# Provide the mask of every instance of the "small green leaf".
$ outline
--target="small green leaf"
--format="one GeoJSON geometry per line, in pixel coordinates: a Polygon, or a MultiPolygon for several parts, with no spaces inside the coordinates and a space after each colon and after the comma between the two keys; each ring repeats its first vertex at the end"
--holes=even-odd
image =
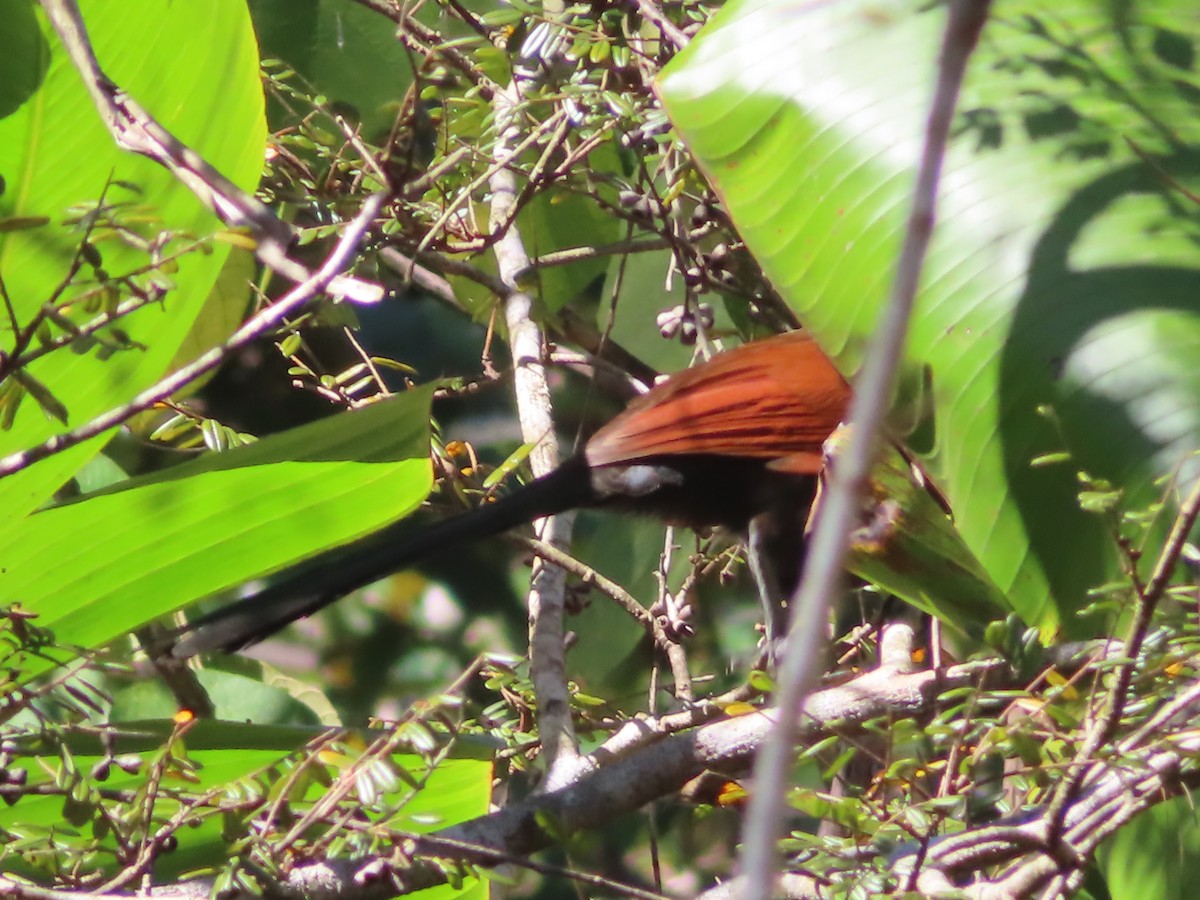
{"type": "Polygon", "coordinates": [[[50,218],[46,216],[11,216],[0,219],[0,233],[28,230],[44,227],[50,223],[50,218]]]}

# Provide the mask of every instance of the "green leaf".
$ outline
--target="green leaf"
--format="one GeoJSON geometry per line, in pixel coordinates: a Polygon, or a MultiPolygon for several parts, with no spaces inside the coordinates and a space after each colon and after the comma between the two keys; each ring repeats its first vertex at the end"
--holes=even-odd
{"type": "MultiPolygon", "coordinates": [[[[0,218],[46,217],[54,224],[41,229],[0,233],[0,271],[19,326],[30,322],[67,274],[83,233],[65,221],[70,210],[106,197],[140,222],[144,235],[169,230],[179,236],[208,234],[218,223],[189,190],[150,160],[118,149],[51,29],[40,17],[31,21],[33,3],[5,0],[0,8],[6,26],[0,32],[0,59],[5,67],[0,89],[0,141],[0,218]]],[[[139,5],[137,17],[107,2],[81,2],[82,15],[102,68],[168,129],[244,189],[253,189],[262,168],[265,128],[255,38],[243,3],[201,5],[154,0],[139,5]]],[[[124,402],[164,374],[222,267],[228,247],[218,244],[210,254],[190,253],[181,259],[164,306],[150,305],[119,324],[128,339],[53,352],[32,365],[27,373],[64,407],[72,427],[124,402]]],[[[6,478],[0,496],[0,553],[9,559],[4,539],[104,444],[101,437],[6,478]]],[[[29,399],[18,409],[11,430],[0,432],[0,457],[40,443],[61,429],[29,399]]],[[[101,246],[104,270],[115,278],[146,264],[146,254],[112,239],[101,246]]],[[[0,349],[11,350],[11,333],[0,349]]],[[[87,264],[80,276],[94,277],[87,264]]],[[[69,287],[63,300],[80,292],[69,287]]]]}
{"type": "Polygon", "coordinates": [[[10,115],[35,93],[45,76],[49,55],[49,48],[41,33],[35,11],[35,4],[27,0],[0,0],[0,18],[5,24],[5,35],[0,36],[0,45],[6,46],[7,52],[0,54],[0,118],[10,115]]]}
{"type": "MultiPolygon", "coordinates": [[[[1189,87],[1161,52],[1160,32],[1194,33],[1194,7],[1178,0],[1145,8],[1078,2],[1053,8],[1017,0],[997,4],[971,63],[944,172],[937,225],[912,327],[896,421],[911,423],[928,403],[927,462],[951,502],[962,539],[1029,624],[1086,633],[1098,625],[1075,618],[1090,588],[1116,571],[1116,550],[1103,522],[1079,509],[1074,478],[1077,469],[1109,479],[1138,507],[1158,495],[1155,478],[1174,474],[1184,490],[1200,470],[1200,370],[1193,364],[1200,347],[1200,244],[1195,240],[1194,203],[1180,190],[1200,180],[1200,128],[1189,87]],[[1071,464],[1033,467],[1032,461],[1067,451],[1071,464]],[[1056,411],[1055,420],[1037,415],[1043,405],[1056,411]]],[[[920,61],[936,58],[946,7],[915,2],[818,4],[799,9],[789,2],[742,1],[727,5],[664,73],[659,88],[673,120],[717,187],[735,223],[771,280],[848,374],[855,372],[889,290],[904,228],[935,73],[920,61]]]]}
{"type": "MultiPolygon", "coordinates": [[[[521,211],[519,222],[530,255],[535,258],[561,250],[601,246],[619,240],[624,234],[622,222],[601,208],[592,197],[564,191],[538,193],[521,211]]],[[[598,282],[602,280],[610,264],[608,257],[596,257],[536,270],[539,293],[549,310],[555,311],[567,304],[592,300],[598,282]]],[[[615,171],[618,165],[615,153],[608,147],[601,147],[589,156],[590,166],[615,171]]]]}
{"type": "MultiPolygon", "coordinates": [[[[257,725],[285,725],[316,726],[322,724],[312,709],[297,700],[279,687],[265,683],[263,679],[213,668],[202,668],[195,673],[197,681],[212,701],[218,717],[231,721],[253,722],[257,725]]],[[[156,679],[146,679],[134,683],[114,696],[112,709],[107,720],[115,723],[151,718],[168,719],[177,713],[179,705],[164,682],[156,679]]]]}
{"type": "Polygon", "coordinates": [[[348,414],[333,417],[218,454],[32,516],[14,539],[0,578],[0,593],[38,615],[36,625],[52,629],[61,642],[93,648],[179,606],[276,570],[366,534],[408,514],[423,501],[433,483],[428,454],[428,409],[433,386],[427,386],[348,414]]]}
{"type": "MultiPolygon", "coordinates": [[[[977,642],[982,642],[989,623],[1011,612],[1006,600],[963,541],[941,505],[899,450],[889,444],[882,450],[871,475],[865,512],[869,515],[853,533],[846,569],[939,619],[952,630],[977,642]]],[[[847,438],[849,429],[840,429],[826,446],[836,454],[847,438]]]]}
{"type": "MultiPolygon", "coordinates": [[[[230,336],[245,319],[250,300],[250,284],[255,272],[256,262],[252,254],[241,248],[233,247],[226,258],[223,266],[190,330],[181,342],[171,369],[181,368],[230,336]]],[[[188,385],[186,395],[191,396],[216,375],[216,370],[188,385]]]]}
{"type": "Polygon", "coordinates": [[[1112,900],[1183,900],[1191,896],[1200,875],[1200,824],[1190,798],[1182,797],[1156,805],[1125,826],[1099,849],[1097,857],[1112,900]]]}
{"type": "Polygon", "coordinates": [[[386,17],[362,6],[327,0],[250,0],[249,4],[262,44],[263,56],[283,60],[339,111],[361,126],[370,141],[384,138],[396,118],[396,106],[412,82],[412,58],[396,36],[396,25],[386,17]]]}

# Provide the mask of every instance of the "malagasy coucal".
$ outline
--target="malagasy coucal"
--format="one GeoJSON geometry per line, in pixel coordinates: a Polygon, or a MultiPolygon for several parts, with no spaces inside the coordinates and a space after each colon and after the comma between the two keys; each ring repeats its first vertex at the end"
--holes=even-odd
{"type": "Polygon", "coordinates": [[[587,441],[582,451],[555,470],[494,502],[423,528],[406,519],[349,545],[323,553],[258,592],[194,622],[176,640],[170,652],[180,658],[211,650],[234,650],[262,639],[351,592],[415,562],[433,550],[498,534],[520,524],[580,506],[658,516],[669,523],[698,528],[720,526],[749,537],[779,596],[788,597],[800,578],[804,533],[822,463],[822,445],[845,416],[850,397],[849,386],[807,332],[792,332],[741,346],[673,375],[637,399],[587,441]]]}

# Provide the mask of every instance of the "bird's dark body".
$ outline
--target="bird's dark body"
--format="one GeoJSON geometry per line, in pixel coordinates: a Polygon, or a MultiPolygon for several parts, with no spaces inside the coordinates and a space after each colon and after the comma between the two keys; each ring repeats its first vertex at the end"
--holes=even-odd
{"type": "Polygon", "coordinates": [[[805,524],[814,496],[823,443],[843,418],[850,394],[841,376],[806,334],[795,332],[737,348],[671,377],[635,401],[588,441],[583,451],[551,473],[470,512],[420,528],[404,520],[351,545],[323,554],[259,592],[193,623],[174,643],[171,652],[179,658],[210,650],[234,650],[261,639],[349,593],[446,546],[491,536],[541,517],[577,507],[592,507],[656,516],[671,523],[695,528],[721,526],[744,536],[755,525],[759,550],[768,560],[781,590],[789,593],[799,578],[805,524]]]}

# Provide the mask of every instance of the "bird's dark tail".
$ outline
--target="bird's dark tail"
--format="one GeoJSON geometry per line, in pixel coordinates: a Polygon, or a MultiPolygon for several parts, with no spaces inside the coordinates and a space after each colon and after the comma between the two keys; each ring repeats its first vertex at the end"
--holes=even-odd
{"type": "Polygon", "coordinates": [[[403,520],[349,545],[330,550],[283,574],[262,590],[195,620],[174,637],[169,649],[170,656],[183,659],[204,652],[221,650],[232,652],[270,636],[292,622],[313,613],[349,593],[416,562],[433,551],[499,534],[525,522],[595,502],[588,466],[582,457],[573,458],[545,477],[536,480],[491,504],[429,525],[403,520]]]}

